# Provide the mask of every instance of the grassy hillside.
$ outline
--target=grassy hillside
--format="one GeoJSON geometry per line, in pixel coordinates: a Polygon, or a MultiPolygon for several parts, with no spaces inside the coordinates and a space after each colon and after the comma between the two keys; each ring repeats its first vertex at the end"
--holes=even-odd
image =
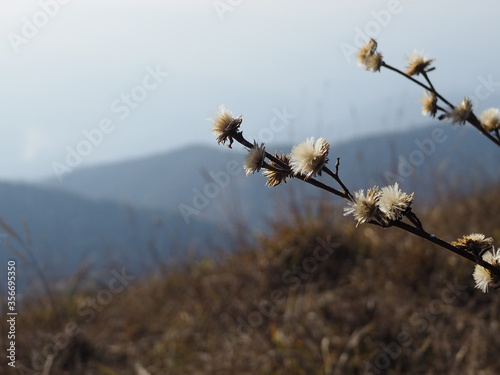
{"type": "MultiPolygon", "coordinates": [[[[500,305],[500,292],[494,290],[487,294],[475,289],[472,276],[473,264],[395,228],[385,229],[364,225],[355,228],[352,218],[342,217],[338,209],[323,203],[300,215],[293,210],[269,223],[272,235],[251,242],[234,240],[235,253],[221,255],[218,261],[203,259],[173,265],[146,279],[139,280],[125,270],[117,269],[104,276],[109,282],[83,290],[74,290],[68,282],[50,302],[45,296],[24,301],[18,317],[16,343],[19,368],[27,374],[42,373],[45,366],[46,374],[435,374],[500,374],[500,358],[496,355],[500,341],[498,316],[500,305]]],[[[478,231],[495,238],[496,246],[500,245],[500,224],[497,217],[500,206],[497,187],[472,198],[458,199],[445,207],[415,208],[427,227],[448,242],[464,234],[478,231]]],[[[6,336],[6,322],[2,319],[2,341],[6,336]]],[[[0,358],[1,370],[7,367],[3,354],[0,358]]],[[[234,239],[247,237],[235,232],[234,239]]]]}

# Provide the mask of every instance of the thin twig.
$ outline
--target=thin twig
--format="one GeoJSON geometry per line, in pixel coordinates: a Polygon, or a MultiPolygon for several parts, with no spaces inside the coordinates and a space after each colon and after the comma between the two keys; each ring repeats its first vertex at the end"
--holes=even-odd
{"type": "Polygon", "coordinates": [[[435,236],[401,221],[392,222],[392,226],[402,229],[406,231],[433,243],[460,256],[465,258],[474,263],[478,264],[483,267],[487,269],[494,274],[500,276],[500,269],[488,263],[481,259],[476,259],[473,254],[467,252],[459,249],[447,242],[435,236]]]}
{"type": "Polygon", "coordinates": [[[454,106],[437,92],[437,91],[417,80],[411,76],[410,76],[404,72],[384,62],[383,61],[382,66],[397,73],[401,75],[420,86],[430,92],[433,92],[434,94],[451,108],[452,108],[453,110],[454,106]]]}
{"type": "MultiPolygon", "coordinates": [[[[411,76],[400,70],[382,61],[382,66],[397,73],[401,75],[430,92],[431,92],[438,98],[449,106],[452,110],[456,107],[447,100],[440,94],[436,90],[425,72],[422,73],[427,82],[429,86],[428,86],[417,80],[411,76]]],[[[479,121],[472,111],[467,120],[468,124],[469,123],[478,130],[485,136],[497,145],[500,146],[500,137],[497,139],[484,129],[479,121]]]]}
{"type": "Polygon", "coordinates": [[[338,171],[340,163],[340,158],[337,158],[336,167],[336,171],[335,173],[330,170],[326,165],[323,167],[323,171],[329,175],[340,185],[343,190],[344,194],[346,195],[346,199],[347,199],[354,202],[355,200],[349,190],[345,185],[338,175],[338,171]]]}

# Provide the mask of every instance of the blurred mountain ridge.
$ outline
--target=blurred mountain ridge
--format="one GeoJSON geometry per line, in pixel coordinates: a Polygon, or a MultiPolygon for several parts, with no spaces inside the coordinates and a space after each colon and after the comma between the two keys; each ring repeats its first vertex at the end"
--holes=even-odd
{"type": "MultiPolygon", "coordinates": [[[[55,278],[71,274],[85,262],[97,267],[113,264],[125,264],[139,269],[143,267],[153,268],[175,255],[182,256],[184,249],[195,248],[199,251],[215,248],[228,248],[228,233],[234,233],[235,226],[244,225],[246,234],[267,230],[269,221],[285,215],[291,201],[301,202],[326,199],[343,206],[341,201],[301,181],[292,179],[281,186],[271,188],[265,187],[265,178],[260,175],[246,176],[242,167],[245,149],[235,144],[232,149],[196,145],[150,157],[77,170],[59,182],[56,177],[34,184],[0,182],[0,218],[23,238],[29,237],[34,247],[34,255],[42,267],[55,278]],[[27,235],[24,220],[30,228],[27,235]]],[[[405,192],[415,192],[415,209],[445,199],[451,199],[494,186],[500,181],[500,154],[497,148],[474,129],[437,125],[401,132],[363,138],[340,144],[332,144],[330,152],[330,167],[334,168],[336,157],[340,158],[340,177],[352,191],[399,182],[405,192]]],[[[292,145],[267,146],[268,152],[290,152],[292,145]]],[[[323,174],[319,179],[334,186],[332,180],[323,174]]],[[[0,239],[19,247],[12,238],[0,239]]],[[[0,257],[7,258],[13,254],[5,250],[0,257]]]]}
{"type": "MultiPolygon", "coordinates": [[[[43,182],[45,186],[95,199],[109,199],[134,206],[175,211],[179,216],[179,220],[189,221],[192,216],[218,221],[221,214],[238,212],[251,221],[269,213],[277,196],[283,196],[291,186],[312,198],[318,198],[319,191],[298,181],[290,181],[286,184],[272,189],[265,187],[265,179],[261,176],[246,176],[242,167],[245,151],[241,145],[235,144],[232,151],[220,146],[216,148],[214,140],[214,147],[195,145],[149,157],[77,170],[65,177],[61,183],[55,178],[43,182]],[[255,205],[256,200],[263,204],[255,205]]],[[[435,124],[408,131],[371,136],[337,144],[333,143],[330,152],[330,167],[334,167],[336,158],[340,158],[340,176],[351,190],[365,189],[374,185],[386,185],[398,182],[403,189],[414,191],[418,202],[429,203],[449,194],[451,189],[454,193],[463,194],[482,189],[500,181],[500,154],[497,147],[473,128],[435,124]]],[[[290,152],[292,145],[277,145],[267,144],[267,152],[290,152]]],[[[324,176],[319,178],[328,183],[334,182],[324,176]]]]}

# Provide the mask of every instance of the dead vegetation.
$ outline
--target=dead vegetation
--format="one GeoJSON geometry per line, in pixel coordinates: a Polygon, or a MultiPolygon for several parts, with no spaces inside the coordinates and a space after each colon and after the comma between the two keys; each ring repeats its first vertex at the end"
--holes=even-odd
{"type": "MultiPolygon", "coordinates": [[[[397,229],[362,225],[357,228],[335,208],[323,205],[312,214],[289,213],[288,220],[271,223],[271,234],[257,239],[253,246],[235,243],[234,252],[217,262],[208,258],[170,267],[161,275],[131,282],[109,299],[92,307],[86,298],[103,299],[109,286],[70,294],[61,292],[55,296],[55,308],[42,296],[26,301],[20,314],[16,341],[18,373],[31,374],[399,374],[500,374],[500,360],[495,353],[499,343],[498,310],[500,305],[497,290],[485,294],[474,288],[472,273],[474,264],[397,229]]],[[[495,238],[498,246],[500,231],[496,215],[499,210],[498,186],[488,192],[418,213],[443,238],[451,241],[464,233],[479,231],[495,238]]],[[[0,368],[6,369],[5,355],[0,357],[0,368]]],[[[2,322],[2,340],[7,326],[2,322]]]]}

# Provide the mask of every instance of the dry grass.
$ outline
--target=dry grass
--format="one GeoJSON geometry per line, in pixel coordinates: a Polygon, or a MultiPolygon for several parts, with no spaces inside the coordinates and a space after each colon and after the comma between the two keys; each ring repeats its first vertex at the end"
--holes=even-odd
{"type": "MultiPolygon", "coordinates": [[[[500,303],[497,290],[485,295],[473,287],[472,264],[420,239],[394,229],[386,229],[365,225],[355,229],[352,218],[339,217],[334,209],[324,208],[319,214],[292,216],[289,223],[272,223],[272,235],[257,239],[257,246],[238,245],[234,252],[217,263],[209,259],[189,263],[166,270],[163,276],[131,283],[90,318],[90,313],[83,314],[81,307],[87,296],[96,297],[100,289],[57,297],[57,314],[41,300],[34,300],[22,309],[17,327],[18,364],[31,368],[35,363],[50,369],[51,374],[366,374],[500,374],[500,359],[495,353],[500,342],[498,316],[500,303]],[[50,335],[59,338],[61,349],[55,350],[53,362],[48,362],[45,355],[54,345],[50,335]],[[78,334],[70,338],[61,334],[70,322],[76,323],[78,334]]],[[[447,207],[433,208],[419,215],[440,237],[450,241],[464,234],[480,231],[500,241],[500,228],[496,219],[500,206],[497,187],[488,193],[447,207]]],[[[6,369],[5,356],[1,356],[0,366],[6,369]]],[[[5,326],[2,321],[2,340],[5,336],[5,326]]]]}

